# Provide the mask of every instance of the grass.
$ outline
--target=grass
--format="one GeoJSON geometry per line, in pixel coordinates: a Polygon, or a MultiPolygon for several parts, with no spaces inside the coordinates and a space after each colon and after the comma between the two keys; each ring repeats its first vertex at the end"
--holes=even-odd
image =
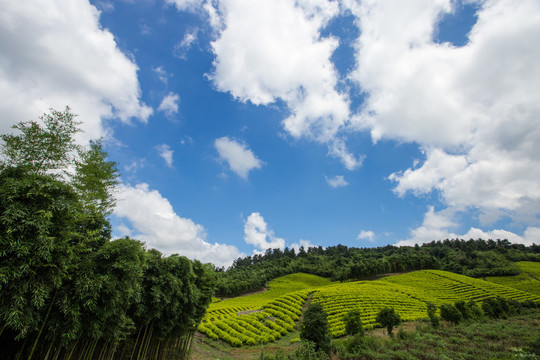
{"type": "Polygon", "coordinates": [[[520,358],[539,359],[539,356],[519,357],[517,353],[526,354],[535,351],[540,355],[540,350],[538,342],[540,338],[540,311],[537,309],[509,319],[499,320],[486,320],[479,322],[471,322],[453,326],[446,325],[438,329],[433,329],[426,323],[420,323],[415,331],[407,331],[399,330],[394,338],[387,338],[375,337],[368,335],[361,339],[347,338],[333,341],[337,353],[332,359],[418,359],[422,360],[457,359],[515,359],[520,358]]]}

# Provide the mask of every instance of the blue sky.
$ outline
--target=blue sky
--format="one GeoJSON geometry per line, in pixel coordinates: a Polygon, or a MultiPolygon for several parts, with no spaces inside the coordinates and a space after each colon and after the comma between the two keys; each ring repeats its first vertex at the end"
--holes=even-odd
{"type": "Polygon", "coordinates": [[[6,133],[15,122],[36,119],[50,107],[61,109],[68,104],[84,124],[80,142],[103,136],[110,158],[118,163],[122,182],[117,191],[118,204],[112,219],[115,237],[130,235],[167,254],[177,253],[226,267],[236,258],[271,248],[343,245],[358,247],[408,245],[446,238],[506,238],[517,243],[540,243],[540,62],[540,15],[540,4],[535,0],[432,1],[320,0],[137,0],[27,0],[5,0],[0,18],[0,130],[6,133]]]}

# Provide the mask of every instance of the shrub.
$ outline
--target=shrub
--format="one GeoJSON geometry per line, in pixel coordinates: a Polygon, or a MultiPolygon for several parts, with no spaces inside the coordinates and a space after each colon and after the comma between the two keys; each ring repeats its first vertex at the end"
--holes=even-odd
{"type": "Polygon", "coordinates": [[[441,319],[448,321],[455,325],[457,325],[462,319],[462,315],[461,313],[454,305],[450,304],[444,304],[440,306],[441,319]]]}
{"type": "Polygon", "coordinates": [[[388,332],[389,336],[392,336],[392,332],[393,328],[401,323],[401,317],[395,312],[394,308],[386,307],[381,309],[377,315],[376,321],[384,327],[386,327],[388,332]]]}
{"type": "Polygon", "coordinates": [[[349,335],[364,334],[363,324],[362,323],[360,310],[356,309],[352,309],[344,317],[345,327],[346,333],[349,335]]]}
{"type": "Polygon", "coordinates": [[[479,304],[474,301],[475,300],[471,300],[467,303],[467,307],[472,319],[479,319],[483,316],[481,308],[477,305],[479,304]]]}
{"type": "Polygon", "coordinates": [[[473,316],[472,315],[470,312],[466,302],[463,300],[459,300],[454,303],[455,308],[460,312],[461,316],[462,319],[465,320],[469,319],[473,316]]]}

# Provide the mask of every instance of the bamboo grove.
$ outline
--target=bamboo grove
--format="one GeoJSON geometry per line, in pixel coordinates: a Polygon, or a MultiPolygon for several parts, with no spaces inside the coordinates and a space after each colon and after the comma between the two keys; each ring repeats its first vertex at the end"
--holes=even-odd
{"type": "Polygon", "coordinates": [[[80,127],[68,107],[63,111],[52,110],[40,120],[15,125],[16,134],[2,135],[0,171],[0,348],[3,359],[186,359],[193,335],[210,302],[216,281],[212,266],[177,255],[166,257],[156,250],[145,248],[142,242],[129,238],[111,240],[111,226],[108,218],[114,206],[114,191],[118,176],[116,164],[108,160],[100,141],[92,141],[88,147],[79,146],[74,138],[80,127]]]}

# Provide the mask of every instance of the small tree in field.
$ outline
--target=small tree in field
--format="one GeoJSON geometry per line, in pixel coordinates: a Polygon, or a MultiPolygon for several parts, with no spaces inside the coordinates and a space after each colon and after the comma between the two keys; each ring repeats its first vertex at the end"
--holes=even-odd
{"type": "Polygon", "coordinates": [[[384,327],[386,327],[389,335],[390,336],[394,335],[392,333],[393,328],[401,323],[401,317],[395,312],[394,308],[386,307],[381,309],[377,315],[376,320],[379,323],[384,327]]]}
{"type": "Polygon", "coordinates": [[[361,312],[357,309],[353,309],[348,312],[344,317],[345,327],[346,333],[350,335],[355,335],[359,334],[363,336],[364,332],[361,316],[361,312]]]}
{"type": "Polygon", "coordinates": [[[322,350],[326,352],[330,349],[330,343],[331,339],[329,333],[327,315],[320,303],[312,303],[304,313],[304,317],[301,325],[300,336],[301,339],[313,342],[315,346],[315,351],[322,350]]]}
{"type": "Polygon", "coordinates": [[[440,306],[441,319],[448,321],[455,325],[457,325],[462,319],[463,318],[461,313],[454,305],[450,304],[444,304],[440,306]]]}

